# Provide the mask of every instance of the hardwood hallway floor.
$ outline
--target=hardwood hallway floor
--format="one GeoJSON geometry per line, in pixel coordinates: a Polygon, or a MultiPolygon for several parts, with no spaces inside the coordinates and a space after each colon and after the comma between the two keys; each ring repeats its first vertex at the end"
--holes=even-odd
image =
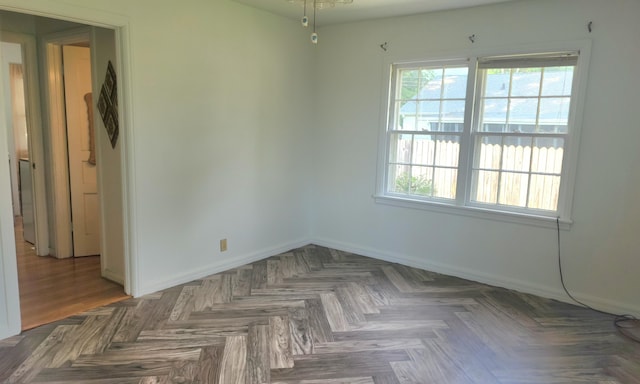
{"type": "Polygon", "coordinates": [[[32,244],[26,242],[23,238],[21,221],[19,217],[15,219],[16,246],[22,325],[24,330],[65,318],[78,313],[128,298],[125,294],[122,286],[101,278],[100,256],[64,259],[60,260],[52,257],[40,257],[36,255],[32,244]]]}
{"type": "Polygon", "coordinates": [[[0,383],[77,383],[110,384],[198,383],[244,384],[263,383],[293,384],[506,383],[601,383],[640,383],[640,347],[615,331],[611,317],[567,304],[320,247],[307,246],[261,261],[139,298],[118,302],[28,331],[19,336],[0,341],[0,383]]]}

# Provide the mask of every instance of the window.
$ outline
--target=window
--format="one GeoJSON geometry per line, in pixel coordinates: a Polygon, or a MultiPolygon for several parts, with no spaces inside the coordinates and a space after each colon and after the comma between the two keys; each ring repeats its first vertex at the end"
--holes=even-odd
{"type": "Polygon", "coordinates": [[[568,217],[569,195],[572,185],[567,158],[570,143],[575,142],[576,128],[572,125],[575,108],[578,52],[562,52],[558,53],[478,58],[461,61],[431,62],[392,65],[389,111],[385,135],[385,167],[379,194],[383,198],[521,214],[525,216],[568,217]]]}
{"type": "Polygon", "coordinates": [[[468,66],[453,66],[433,67],[427,66],[411,68],[398,68],[396,94],[393,106],[395,112],[389,131],[390,150],[389,155],[387,192],[391,193],[443,199],[455,199],[455,192],[459,161],[459,149],[464,127],[465,101],[468,66]]]}

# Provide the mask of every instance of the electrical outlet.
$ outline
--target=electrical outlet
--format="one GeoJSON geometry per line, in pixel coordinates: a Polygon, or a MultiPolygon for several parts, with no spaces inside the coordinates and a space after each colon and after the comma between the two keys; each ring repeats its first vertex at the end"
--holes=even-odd
{"type": "Polygon", "coordinates": [[[225,238],[220,240],[220,251],[223,252],[227,251],[227,239],[225,238]]]}

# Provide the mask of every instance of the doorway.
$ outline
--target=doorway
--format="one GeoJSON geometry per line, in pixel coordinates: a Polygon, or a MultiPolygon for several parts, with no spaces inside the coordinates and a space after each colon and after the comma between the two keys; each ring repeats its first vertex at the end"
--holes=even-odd
{"type": "Polygon", "coordinates": [[[93,125],[93,107],[90,48],[86,45],[62,45],[64,80],[65,105],[67,121],[67,151],[69,162],[69,180],[71,199],[71,209],[73,253],[73,257],[82,257],[100,254],[99,199],[97,187],[97,177],[94,130],[93,125]]]}
{"type": "MultiPolygon", "coordinates": [[[[1,256],[6,259],[12,253],[16,256],[23,329],[71,315],[83,310],[127,297],[123,288],[125,282],[124,247],[123,234],[104,233],[105,220],[98,212],[108,210],[114,206],[120,206],[116,211],[112,210],[106,219],[110,223],[117,223],[109,227],[116,232],[124,230],[122,200],[122,196],[115,196],[111,191],[107,191],[105,202],[98,199],[100,173],[97,166],[101,157],[110,168],[106,174],[110,176],[110,181],[122,179],[122,171],[120,163],[112,160],[121,156],[121,149],[112,148],[112,153],[104,153],[100,156],[100,142],[109,144],[107,140],[100,137],[101,130],[94,137],[93,132],[89,132],[90,113],[95,105],[93,101],[87,102],[85,96],[95,89],[98,82],[91,78],[91,74],[101,67],[86,60],[97,53],[106,68],[105,57],[112,61],[115,53],[114,31],[95,31],[103,28],[93,28],[84,25],[85,41],[61,45],[60,57],[69,63],[85,61],[83,68],[86,80],[77,82],[82,84],[85,88],[72,86],[63,79],[75,77],[78,68],[72,69],[64,75],[60,74],[58,78],[63,80],[62,86],[63,98],[56,97],[56,90],[47,89],[47,81],[32,80],[30,85],[40,85],[41,92],[36,92],[37,101],[27,100],[24,107],[36,111],[43,110],[43,124],[32,124],[31,126],[42,127],[40,134],[41,144],[48,149],[46,159],[43,154],[42,160],[34,160],[27,144],[27,155],[23,156],[15,151],[15,142],[10,152],[15,153],[16,163],[21,156],[29,160],[22,175],[27,175],[27,171],[32,171],[31,180],[47,171],[47,189],[50,194],[35,192],[33,199],[21,197],[20,193],[27,189],[27,182],[19,183],[20,169],[14,177],[14,162],[10,167],[10,181],[12,185],[17,181],[18,199],[14,199],[13,187],[11,193],[14,213],[21,213],[15,221],[16,251],[7,253],[5,246],[1,256]],[[92,243],[85,242],[82,249],[73,249],[69,256],[89,256],[81,260],[73,258],[65,260],[57,260],[52,257],[40,257],[36,255],[50,255],[61,256],[60,250],[61,242],[56,241],[60,228],[56,225],[59,218],[57,214],[58,202],[66,200],[69,207],[70,216],[61,218],[71,223],[71,216],[76,209],[72,209],[75,191],[74,184],[83,188],[77,199],[82,208],[88,208],[97,214],[84,214],[85,222],[77,227],[77,215],[73,218],[74,230],[70,244],[75,245],[73,239],[79,236],[78,233],[94,237],[92,243]],[[64,161],[50,161],[57,143],[48,114],[54,108],[46,105],[50,100],[63,107],[62,115],[65,120],[63,128],[64,145],[56,148],[64,148],[64,161]],[[30,239],[23,213],[30,200],[34,200],[34,208],[40,202],[44,202],[44,209],[39,210],[36,221],[41,222],[44,214],[44,230],[35,229],[37,238],[30,242],[23,242],[30,239]],[[56,266],[67,266],[67,270],[57,270],[51,280],[48,290],[40,291],[32,286],[25,288],[25,281],[33,281],[25,271],[39,273],[38,280],[42,280],[43,271],[51,272],[56,270],[50,262],[55,262],[56,266]],[[76,172],[75,183],[70,176],[66,180],[66,188],[70,192],[69,197],[58,200],[62,195],[54,187],[59,186],[54,182],[62,172],[70,175],[74,172],[71,166],[74,156],[80,160],[76,172]],[[51,311],[46,321],[30,321],[25,315],[28,311],[46,315],[47,307],[55,297],[74,301],[69,303],[50,305],[51,311]],[[102,50],[90,48],[89,37],[94,38],[101,35],[102,50]],[[73,106],[59,101],[76,97],[71,91],[76,88],[80,101],[73,106]],[[46,299],[33,306],[34,301],[22,294],[27,294],[46,299]],[[89,285],[68,287],[66,283],[71,281],[82,282],[89,285]],[[80,129],[72,130],[73,119],[81,122],[80,129]],[[44,234],[51,237],[44,244],[40,239],[44,234]],[[29,263],[21,263],[25,253],[29,256],[29,263]],[[89,143],[90,137],[95,139],[92,152],[89,143]],[[105,242],[110,243],[107,252],[103,252],[105,242]],[[72,53],[63,54],[68,44],[72,53]],[[94,164],[89,164],[89,155],[94,157],[94,164]],[[104,277],[118,282],[118,285],[108,281],[104,277]],[[25,306],[32,305],[31,310],[25,310],[25,306]],[[68,274],[69,270],[80,275],[68,274]],[[77,155],[71,154],[76,147],[77,155]],[[69,132],[66,120],[69,120],[69,132]],[[115,237],[117,241],[108,241],[115,237]],[[112,48],[104,48],[110,44],[112,48]]],[[[19,20],[29,19],[38,27],[33,30],[45,30],[60,27],[67,30],[71,27],[78,28],[79,24],[28,15],[15,14],[19,20]]],[[[37,60],[35,55],[21,58],[32,65],[42,64],[47,60],[37,60]]],[[[3,20],[13,17],[13,13],[0,11],[3,20]]],[[[38,135],[33,134],[27,136],[31,146],[38,135]]],[[[112,189],[122,193],[121,184],[115,183],[112,189]]],[[[3,31],[0,35],[1,40],[14,33],[3,31]]],[[[40,72],[51,76],[50,66],[40,72]]],[[[5,289],[11,281],[7,279],[0,290],[5,289]]],[[[26,51],[25,46],[18,44],[18,50],[26,51]]],[[[5,334],[0,323],[0,339],[5,334]]],[[[59,38],[55,31],[47,34],[59,38]]],[[[40,51],[41,59],[47,54],[40,51]]],[[[27,79],[22,79],[27,89],[27,79]]],[[[10,328],[15,329],[15,320],[10,328]]],[[[32,36],[32,47],[36,46],[32,36]]],[[[11,82],[2,81],[5,86],[11,82]]],[[[0,270],[6,276],[7,270],[0,270]]],[[[0,134],[5,135],[4,128],[0,134]]],[[[3,308],[6,304],[0,301],[3,308]]],[[[5,26],[13,23],[4,23],[5,26]]],[[[14,69],[14,73],[20,72],[14,69]]]]}
{"type": "Polygon", "coordinates": [[[97,161],[94,115],[94,108],[90,30],[84,27],[45,36],[42,40],[44,64],[49,75],[44,87],[47,97],[47,106],[50,136],[50,150],[53,167],[51,177],[52,192],[51,197],[54,226],[53,233],[55,247],[52,254],[59,259],[101,255],[100,228],[100,197],[98,191],[98,173],[99,165],[97,161]]]}
{"type": "Polygon", "coordinates": [[[22,45],[14,42],[0,41],[0,54],[4,89],[4,105],[8,147],[13,215],[21,219],[16,221],[20,227],[16,229],[21,231],[23,239],[32,245],[36,244],[35,235],[35,228],[33,204],[33,187],[31,165],[29,158],[29,150],[27,126],[27,118],[24,79],[25,75],[23,62],[22,45]]]}

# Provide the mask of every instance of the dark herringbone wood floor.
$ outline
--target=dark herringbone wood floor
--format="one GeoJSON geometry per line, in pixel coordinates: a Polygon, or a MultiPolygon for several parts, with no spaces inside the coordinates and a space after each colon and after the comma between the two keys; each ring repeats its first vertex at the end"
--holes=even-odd
{"type": "Polygon", "coordinates": [[[320,384],[353,383],[362,384],[411,383],[640,383],[640,347],[616,333],[610,317],[566,304],[315,246],[307,246],[269,259],[137,299],[119,302],[32,330],[0,342],[0,381],[11,383],[275,383],[320,384]]]}

